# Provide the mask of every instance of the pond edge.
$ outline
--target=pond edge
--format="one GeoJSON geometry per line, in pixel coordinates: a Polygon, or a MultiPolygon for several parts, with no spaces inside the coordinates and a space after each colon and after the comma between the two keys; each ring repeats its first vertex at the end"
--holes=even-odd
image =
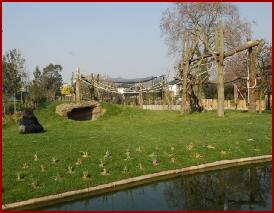
{"type": "Polygon", "coordinates": [[[125,188],[142,185],[151,182],[157,181],[174,177],[181,175],[192,174],[196,173],[222,169],[254,163],[261,163],[265,162],[272,161],[272,155],[264,155],[262,156],[250,157],[237,159],[216,161],[211,163],[207,163],[195,166],[192,166],[179,169],[163,171],[161,172],[143,175],[113,182],[96,186],[78,190],[69,191],[54,195],[50,195],[37,198],[33,198],[28,200],[7,204],[2,205],[2,210],[22,209],[27,208],[36,208],[66,201],[69,201],[89,196],[93,196],[112,191],[120,190],[125,188]]]}

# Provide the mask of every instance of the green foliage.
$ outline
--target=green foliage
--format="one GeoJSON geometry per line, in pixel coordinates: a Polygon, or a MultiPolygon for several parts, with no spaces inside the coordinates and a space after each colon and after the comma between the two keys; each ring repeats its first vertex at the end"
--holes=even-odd
{"type": "Polygon", "coordinates": [[[25,60],[24,58],[18,50],[14,49],[13,49],[9,51],[2,57],[2,95],[3,93],[2,99],[3,103],[7,103],[9,98],[12,96],[16,96],[20,91],[20,90],[24,84],[24,79],[26,76],[26,74],[24,70],[25,60]]]}
{"type": "Polygon", "coordinates": [[[60,89],[62,85],[62,76],[61,74],[62,70],[62,66],[60,65],[49,64],[48,66],[43,69],[42,77],[42,81],[43,87],[44,88],[47,95],[47,99],[50,100],[55,100],[55,99],[57,95],[61,95],[61,93],[60,89]]]}
{"type": "Polygon", "coordinates": [[[272,113],[255,114],[227,111],[224,118],[217,117],[216,112],[197,113],[181,116],[177,111],[153,111],[108,104],[102,104],[106,111],[105,115],[94,121],[74,121],[56,115],[55,108],[61,102],[41,103],[35,113],[39,121],[47,131],[42,134],[36,134],[22,135],[18,133],[18,125],[12,123],[3,127],[2,158],[2,164],[3,204],[72,190],[84,188],[136,176],[172,169],[180,168],[220,160],[255,156],[260,155],[271,154],[272,120],[272,113]],[[25,174],[23,181],[16,181],[16,175],[19,171],[25,174]],[[100,166],[102,159],[108,175],[102,176],[103,170],[100,166]],[[90,178],[84,180],[83,175],[85,171],[89,172],[90,178]],[[73,173],[68,174],[68,166],[73,166],[73,173]],[[111,153],[111,157],[103,159],[107,151],[111,153]],[[130,152],[130,159],[126,160],[125,152],[130,152]],[[82,152],[87,152],[89,157],[83,158],[82,152]],[[52,162],[53,157],[58,160],[54,165],[52,162]],[[39,187],[31,187],[35,181],[39,187]],[[176,159],[172,164],[170,155],[176,159]],[[38,161],[33,160],[36,152],[38,161]],[[44,168],[44,172],[41,172],[41,164],[44,168]],[[128,172],[123,172],[126,166],[128,172]],[[156,160],[157,164],[152,164],[156,160]],[[24,163],[28,165],[23,167],[24,163]]]}

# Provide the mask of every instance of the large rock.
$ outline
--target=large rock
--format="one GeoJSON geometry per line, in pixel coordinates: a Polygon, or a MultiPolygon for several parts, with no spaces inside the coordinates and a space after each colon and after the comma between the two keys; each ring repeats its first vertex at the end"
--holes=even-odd
{"type": "Polygon", "coordinates": [[[19,132],[23,134],[30,133],[37,133],[44,132],[44,128],[42,126],[38,121],[36,117],[33,113],[33,110],[29,108],[27,108],[23,111],[21,120],[19,122],[19,132]]]}
{"type": "Polygon", "coordinates": [[[56,113],[61,116],[63,117],[67,117],[74,120],[95,120],[99,117],[103,115],[105,113],[105,109],[102,108],[99,102],[95,101],[84,101],[86,102],[72,103],[67,103],[59,105],[56,108],[56,113]]]}

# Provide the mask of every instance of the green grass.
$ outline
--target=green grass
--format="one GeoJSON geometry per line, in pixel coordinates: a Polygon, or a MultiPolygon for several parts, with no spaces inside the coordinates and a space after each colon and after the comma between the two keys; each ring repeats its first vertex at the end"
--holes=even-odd
{"type": "Polygon", "coordinates": [[[185,167],[219,160],[271,154],[272,146],[271,140],[272,136],[271,113],[255,114],[227,111],[224,118],[217,117],[216,112],[196,113],[182,116],[177,111],[149,111],[122,106],[103,104],[107,111],[105,115],[96,121],[75,121],[60,117],[55,114],[55,108],[59,103],[49,103],[40,107],[35,113],[41,123],[48,132],[40,134],[34,134],[22,135],[18,133],[18,124],[10,123],[3,127],[3,148],[2,177],[3,187],[2,192],[4,204],[62,192],[101,184],[134,176],[172,169],[185,167]],[[100,161],[107,150],[111,151],[112,157],[106,160],[106,167],[111,175],[105,176],[99,174],[102,170],[99,166],[100,161]],[[148,155],[154,152],[159,162],[159,166],[153,166],[148,155]],[[82,179],[83,171],[88,171],[91,177],[88,181],[82,179]],[[25,176],[22,181],[16,181],[17,172],[21,172],[25,176]],[[125,153],[128,148],[131,153],[131,160],[125,161],[125,153]],[[67,168],[70,164],[75,169],[72,175],[67,174],[67,168]],[[87,158],[81,157],[81,151],[87,151],[91,155],[87,158]],[[171,163],[170,157],[166,154],[173,154],[175,158],[175,164],[171,163]],[[35,190],[30,184],[35,181],[40,185],[35,190]],[[51,164],[52,157],[58,158],[59,162],[55,164],[51,164]],[[74,165],[78,158],[82,159],[82,164],[78,166],[74,165]],[[58,175],[63,176],[61,180],[55,181],[53,177],[58,175]],[[128,173],[121,173],[125,165],[129,169],[128,173]],[[139,162],[144,166],[144,172],[138,168],[139,162]],[[40,172],[40,164],[46,168],[45,172],[40,172]],[[135,151],[138,146],[143,148],[142,152],[135,151]],[[38,161],[32,160],[37,152],[38,161]],[[23,163],[27,163],[28,168],[22,168],[23,163]],[[215,148],[207,148],[208,144],[215,148]],[[173,152],[170,147],[174,147],[173,152]]]}

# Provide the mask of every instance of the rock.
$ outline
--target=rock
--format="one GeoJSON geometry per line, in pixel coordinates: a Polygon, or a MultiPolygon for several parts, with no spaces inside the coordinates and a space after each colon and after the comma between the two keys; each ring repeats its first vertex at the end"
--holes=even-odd
{"type": "Polygon", "coordinates": [[[44,128],[42,126],[38,121],[36,117],[33,113],[33,110],[31,108],[27,108],[23,111],[22,115],[22,119],[19,122],[19,132],[23,134],[30,133],[37,133],[44,132],[44,128]]]}
{"type": "Polygon", "coordinates": [[[105,109],[102,108],[99,102],[95,101],[84,101],[86,102],[72,103],[67,103],[59,105],[56,108],[56,113],[61,116],[63,117],[67,117],[74,120],[95,120],[99,117],[103,115],[105,113],[105,109]]]}

